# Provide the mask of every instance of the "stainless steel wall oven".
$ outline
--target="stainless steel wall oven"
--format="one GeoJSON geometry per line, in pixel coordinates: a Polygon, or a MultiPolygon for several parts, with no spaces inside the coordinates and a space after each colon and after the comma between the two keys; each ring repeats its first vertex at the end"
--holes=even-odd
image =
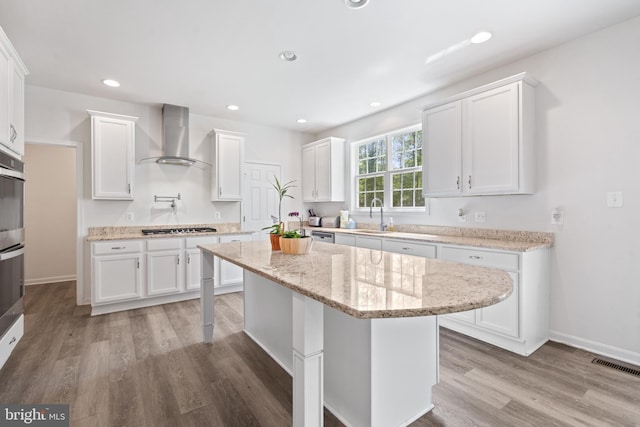
{"type": "Polygon", "coordinates": [[[24,282],[24,180],[24,163],[0,151],[0,336],[19,318],[23,310],[24,282]]]}

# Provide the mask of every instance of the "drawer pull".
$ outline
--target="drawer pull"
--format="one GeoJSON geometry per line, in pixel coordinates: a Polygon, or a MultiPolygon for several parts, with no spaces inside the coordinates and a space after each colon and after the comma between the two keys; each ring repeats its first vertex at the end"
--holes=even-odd
{"type": "Polygon", "coordinates": [[[113,247],[110,249],[115,250],[119,250],[126,249],[126,246],[116,246],[118,247],[113,247]]]}
{"type": "Polygon", "coordinates": [[[407,251],[412,251],[413,249],[414,248],[407,247],[403,247],[402,250],[407,251]]]}
{"type": "Polygon", "coordinates": [[[9,345],[13,344],[17,340],[15,336],[13,337],[12,338],[9,343],[9,345]]]}
{"type": "Polygon", "coordinates": [[[483,257],[475,255],[470,255],[469,258],[475,260],[479,260],[483,259],[483,257]]]}

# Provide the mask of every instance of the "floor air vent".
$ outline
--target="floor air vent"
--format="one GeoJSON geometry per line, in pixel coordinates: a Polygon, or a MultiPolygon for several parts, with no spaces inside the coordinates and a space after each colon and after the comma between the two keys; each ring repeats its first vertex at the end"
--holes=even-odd
{"type": "Polygon", "coordinates": [[[602,365],[628,374],[633,375],[640,378],[640,369],[636,369],[621,365],[620,364],[597,358],[592,359],[592,363],[602,365]]]}

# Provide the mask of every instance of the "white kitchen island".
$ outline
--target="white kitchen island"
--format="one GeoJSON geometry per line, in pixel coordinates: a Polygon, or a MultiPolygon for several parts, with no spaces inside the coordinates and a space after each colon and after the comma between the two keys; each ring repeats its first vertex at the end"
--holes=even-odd
{"type": "Polygon", "coordinates": [[[272,251],[269,242],[237,242],[233,243],[199,246],[203,251],[201,300],[204,342],[212,342],[214,325],[213,297],[214,255],[240,266],[245,269],[245,332],[293,376],[293,426],[323,426],[323,404],[345,424],[353,426],[396,426],[407,425],[433,408],[431,390],[438,377],[438,330],[437,315],[479,308],[497,303],[508,297],[512,290],[512,280],[504,271],[386,252],[317,242],[309,255],[288,255],[272,251]]]}

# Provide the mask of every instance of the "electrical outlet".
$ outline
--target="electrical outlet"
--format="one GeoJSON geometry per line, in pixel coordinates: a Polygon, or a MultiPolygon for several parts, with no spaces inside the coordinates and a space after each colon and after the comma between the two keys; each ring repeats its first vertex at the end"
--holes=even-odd
{"type": "Polygon", "coordinates": [[[551,224],[558,225],[562,225],[564,216],[563,211],[559,209],[554,209],[551,214],[551,224]]]}
{"type": "Polygon", "coordinates": [[[134,212],[126,212],[126,220],[130,222],[134,221],[134,212]]]}
{"type": "Polygon", "coordinates": [[[458,215],[458,221],[461,222],[466,222],[467,218],[467,215],[465,214],[461,214],[463,215],[458,215]]]}
{"type": "Polygon", "coordinates": [[[476,212],[475,213],[475,221],[481,223],[486,222],[486,212],[482,211],[478,211],[476,212]]]}
{"type": "Polygon", "coordinates": [[[622,192],[607,192],[607,207],[623,207],[622,192]]]}
{"type": "Polygon", "coordinates": [[[214,214],[214,218],[216,219],[220,219],[221,217],[221,213],[218,211],[217,210],[214,214]]]}

